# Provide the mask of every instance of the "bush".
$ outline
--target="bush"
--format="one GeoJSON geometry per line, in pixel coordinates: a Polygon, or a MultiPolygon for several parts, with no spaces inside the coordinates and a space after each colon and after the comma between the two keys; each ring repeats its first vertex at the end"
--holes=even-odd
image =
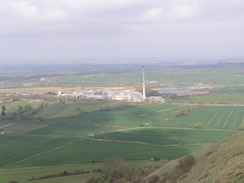
{"type": "Polygon", "coordinates": [[[194,126],[193,124],[194,128],[198,129],[202,129],[204,126],[204,124],[200,122],[196,122],[195,124],[194,122],[194,126]]]}
{"type": "Polygon", "coordinates": [[[87,183],[98,183],[100,180],[101,179],[96,177],[92,177],[85,182],[87,183]]]}
{"type": "Polygon", "coordinates": [[[152,176],[149,180],[148,183],[155,183],[161,178],[157,175],[152,176]]]}
{"type": "Polygon", "coordinates": [[[196,161],[194,156],[193,155],[189,155],[185,157],[184,158],[179,160],[178,168],[181,170],[185,171],[183,172],[188,172],[190,169],[195,163],[195,161],[196,161]]]}
{"type": "Polygon", "coordinates": [[[239,130],[244,130],[244,125],[240,125],[239,130]]]}

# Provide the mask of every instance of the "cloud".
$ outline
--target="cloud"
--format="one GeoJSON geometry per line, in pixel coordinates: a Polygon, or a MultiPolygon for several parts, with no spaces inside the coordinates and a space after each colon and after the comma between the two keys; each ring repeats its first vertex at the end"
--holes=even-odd
{"type": "MultiPolygon", "coordinates": [[[[65,58],[65,48],[68,56],[75,55],[73,50],[77,50],[77,58],[79,55],[78,51],[81,47],[87,57],[94,52],[98,53],[102,56],[113,54],[119,55],[121,49],[124,54],[130,55],[137,54],[158,55],[177,52],[179,53],[183,50],[190,52],[196,49],[196,45],[199,44],[199,49],[203,49],[208,50],[206,45],[213,45],[221,47],[232,40],[236,40],[235,50],[240,50],[243,48],[244,16],[244,0],[137,0],[34,0],[0,0],[0,47],[8,50],[9,56],[14,49],[18,51],[19,57],[23,57],[28,54],[28,50],[32,50],[33,57],[43,55],[53,57],[61,55],[65,58]],[[72,47],[65,45],[74,45],[78,48],[71,50],[72,47]],[[115,47],[119,48],[116,51],[110,52],[115,47]],[[22,42],[26,44],[20,49],[22,42]],[[48,50],[53,50],[52,55],[48,50]],[[40,41],[44,39],[49,41],[40,41]],[[21,55],[22,52],[26,54],[21,55]]],[[[200,55],[200,52],[194,51],[200,55]]]]}
{"type": "Polygon", "coordinates": [[[151,9],[150,9],[143,14],[143,18],[145,18],[147,20],[159,20],[161,18],[162,14],[162,10],[159,8],[153,8],[151,9]]]}
{"type": "Polygon", "coordinates": [[[55,27],[57,32],[66,32],[71,31],[83,33],[91,32],[92,34],[96,33],[100,35],[99,28],[102,35],[107,28],[107,33],[111,32],[112,33],[116,32],[120,33],[124,30],[127,34],[130,26],[132,32],[150,28],[152,23],[157,23],[160,28],[163,24],[166,27],[172,26],[185,24],[194,23],[193,27],[198,26],[200,22],[206,24],[209,22],[226,22],[227,24],[233,22],[240,22],[240,14],[243,19],[243,1],[239,0],[232,0],[231,2],[227,0],[169,0],[162,1],[152,0],[96,0],[74,0],[70,1],[64,0],[40,0],[36,1],[32,0],[14,0],[10,1],[6,0],[0,0],[0,26],[5,28],[0,31],[0,33],[5,34],[15,33],[20,34],[21,32],[41,34],[42,33],[47,34],[49,30],[51,35],[53,32],[55,27]],[[55,26],[50,25],[51,24],[55,24],[55,26]]]}

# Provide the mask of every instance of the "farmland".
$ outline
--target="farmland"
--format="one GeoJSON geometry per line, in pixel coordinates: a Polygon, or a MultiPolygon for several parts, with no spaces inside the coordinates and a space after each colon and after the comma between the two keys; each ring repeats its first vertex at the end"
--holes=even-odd
{"type": "MultiPolygon", "coordinates": [[[[0,132],[4,132],[0,137],[0,183],[3,176],[5,182],[13,179],[5,178],[16,173],[16,179],[22,183],[32,176],[46,175],[48,171],[57,172],[63,171],[63,166],[67,167],[66,171],[73,170],[77,167],[82,167],[84,170],[102,166],[98,162],[106,160],[116,156],[126,160],[126,163],[132,164],[131,160],[140,160],[136,164],[147,164],[149,159],[157,157],[162,160],[174,160],[208,146],[213,143],[239,132],[244,125],[243,107],[244,101],[243,87],[244,79],[242,71],[243,67],[234,66],[212,67],[189,67],[167,68],[159,70],[147,70],[146,74],[148,90],[158,87],[185,87],[208,86],[202,90],[205,94],[190,96],[180,96],[167,98],[167,104],[137,103],[106,101],[82,101],[66,98],[59,98],[55,95],[48,95],[44,92],[56,92],[60,90],[68,92],[84,88],[89,89],[93,88],[140,89],[141,83],[140,79],[141,74],[138,70],[108,73],[65,73],[48,77],[49,83],[42,83],[34,76],[29,80],[21,80],[21,84],[34,82],[31,88],[26,88],[19,85],[18,91],[27,94],[31,92],[31,96],[24,99],[24,95],[19,95],[9,80],[7,87],[1,86],[0,93],[3,97],[8,92],[7,98],[2,97],[3,100],[1,104],[5,105],[7,114],[0,122],[0,132]],[[20,107],[31,106],[30,110],[16,115],[20,107]],[[30,100],[41,97],[42,101],[34,102],[30,100]],[[8,117],[14,114],[18,117],[13,119],[8,117]],[[16,168],[27,168],[27,170],[13,170],[16,168]],[[43,96],[35,93],[45,93],[43,96]],[[25,177],[23,172],[28,172],[25,177]],[[45,166],[47,170],[40,168],[45,166]],[[41,86],[47,84],[46,88],[41,86]],[[14,100],[10,99],[14,95],[14,100]]],[[[52,182],[65,182],[69,181],[73,183],[85,181],[94,174],[79,175],[62,178],[55,178],[52,182]]],[[[34,182],[50,182],[48,179],[34,182]]]]}
{"type": "Polygon", "coordinates": [[[196,96],[191,96],[177,97],[173,99],[174,102],[178,102],[185,103],[185,102],[190,103],[197,103],[201,104],[205,103],[214,104],[244,104],[244,95],[243,93],[233,94],[234,93],[228,94],[222,93],[220,94],[212,94],[196,96]]]}
{"type": "Polygon", "coordinates": [[[232,130],[237,129],[242,125],[244,124],[244,117],[242,113],[244,107],[240,106],[201,106],[201,107],[190,113],[190,114],[179,117],[162,122],[154,123],[150,126],[159,127],[165,127],[188,128],[192,128],[194,123],[199,122],[203,123],[204,124],[204,128],[211,129],[228,129],[232,130]]]}
{"type": "MultiPolygon", "coordinates": [[[[189,108],[191,106],[179,105],[156,104],[158,105],[147,105],[131,106],[94,112],[67,117],[55,118],[51,115],[45,121],[28,121],[30,126],[28,131],[12,131],[12,134],[0,136],[1,144],[1,168],[8,168],[56,165],[96,161],[101,161],[114,156],[118,156],[124,159],[149,159],[152,157],[159,157],[162,159],[175,159],[206,146],[215,141],[226,137],[238,131],[236,131],[243,122],[242,107],[200,106],[188,114],[177,117],[173,115],[176,111],[189,108]],[[194,129],[193,124],[197,121],[201,121],[204,125],[203,129],[194,129]]],[[[16,126],[27,125],[26,121],[13,121],[13,128],[16,126]]],[[[11,125],[9,129],[11,132],[11,125]]]]}

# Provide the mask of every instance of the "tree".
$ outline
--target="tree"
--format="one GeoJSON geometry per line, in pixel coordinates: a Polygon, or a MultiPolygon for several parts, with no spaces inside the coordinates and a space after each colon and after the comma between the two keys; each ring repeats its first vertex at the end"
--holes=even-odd
{"type": "Polygon", "coordinates": [[[5,105],[3,105],[2,108],[3,111],[7,110],[6,109],[5,105]]]}
{"type": "Polygon", "coordinates": [[[2,110],[1,115],[4,116],[5,116],[6,112],[5,113],[6,108],[4,104],[2,107],[2,110]]]}

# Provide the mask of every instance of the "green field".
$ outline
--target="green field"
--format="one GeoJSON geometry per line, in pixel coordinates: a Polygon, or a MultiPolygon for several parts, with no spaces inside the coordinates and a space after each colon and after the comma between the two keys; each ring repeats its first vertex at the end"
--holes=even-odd
{"type": "Polygon", "coordinates": [[[227,93],[222,93],[218,94],[211,94],[195,96],[190,96],[176,97],[172,99],[173,102],[177,102],[186,103],[184,102],[191,103],[197,103],[204,104],[202,103],[215,104],[244,104],[244,94],[242,93],[232,94],[234,93],[225,94],[227,93]]]}
{"type": "Polygon", "coordinates": [[[225,138],[225,137],[237,132],[233,131],[223,131],[205,130],[185,129],[181,129],[159,128],[161,127],[155,128],[148,128],[142,127],[144,128],[141,128],[130,130],[115,132],[105,133],[100,135],[99,138],[103,139],[107,139],[115,141],[134,142],[138,142],[148,144],[160,145],[164,146],[183,145],[188,145],[207,144],[214,141],[225,138]]]}
{"type": "Polygon", "coordinates": [[[76,116],[83,113],[88,113],[96,111],[100,111],[117,108],[121,108],[135,105],[135,104],[115,102],[106,102],[102,101],[98,102],[91,101],[81,102],[83,101],[78,101],[76,102],[71,102],[63,103],[57,102],[52,105],[45,107],[34,116],[37,117],[41,117],[45,119],[58,118],[60,118],[72,116],[76,116]]]}
{"type": "MultiPolygon", "coordinates": [[[[183,105],[175,106],[177,105],[171,105],[159,104],[157,105],[132,106],[111,110],[107,110],[78,115],[78,116],[65,117],[61,118],[52,118],[40,123],[46,124],[46,126],[42,128],[29,132],[29,134],[36,135],[59,135],[78,136],[87,135],[103,131],[107,131],[137,127],[146,123],[150,123],[154,120],[163,120],[169,117],[176,111],[188,107],[183,105]]],[[[46,118],[50,118],[47,115],[46,118]]]]}
{"type": "Polygon", "coordinates": [[[43,166],[58,165],[87,162],[98,161],[103,161],[110,158],[115,156],[119,157],[123,159],[148,159],[155,157],[160,157],[160,159],[176,159],[191,152],[195,151],[206,146],[206,144],[193,145],[161,146],[156,146],[152,144],[146,144],[122,142],[121,143],[115,142],[98,141],[94,140],[74,138],[60,138],[56,139],[44,138],[36,137],[31,140],[28,138],[16,136],[8,139],[3,143],[4,139],[1,138],[1,141],[6,150],[2,150],[1,163],[1,168],[17,168],[24,167],[43,166]]]}
{"type": "MultiPolygon", "coordinates": [[[[124,159],[149,159],[152,157],[159,157],[162,159],[175,159],[204,147],[213,142],[219,140],[237,132],[236,130],[244,123],[243,110],[244,107],[220,106],[203,106],[199,107],[187,114],[178,117],[174,117],[174,112],[185,109],[191,108],[193,106],[161,104],[147,105],[131,106],[100,111],[59,118],[53,118],[52,114],[46,116],[47,119],[43,121],[12,121],[9,127],[8,127],[12,134],[0,136],[0,148],[1,152],[0,167],[3,168],[26,167],[56,165],[96,161],[101,161],[114,156],[118,156],[124,159]],[[200,122],[204,124],[203,129],[194,129],[194,122],[200,122]]],[[[53,105],[44,110],[52,109],[53,105]]],[[[1,126],[8,124],[8,122],[4,122],[1,126]]],[[[39,114],[43,114],[41,110],[39,114]]]]}
{"type": "Polygon", "coordinates": [[[156,127],[165,127],[186,128],[193,128],[195,122],[200,122],[204,124],[204,128],[211,129],[228,129],[233,130],[237,129],[242,125],[244,124],[244,114],[243,116],[244,107],[242,106],[202,106],[189,114],[178,117],[161,122],[159,122],[151,124],[151,126],[156,127]]]}
{"type": "Polygon", "coordinates": [[[244,92],[244,86],[228,86],[230,87],[218,88],[208,89],[207,91],[211,92],[212,93],[218,93],[233,94],[243,94],[244,92]]]}

